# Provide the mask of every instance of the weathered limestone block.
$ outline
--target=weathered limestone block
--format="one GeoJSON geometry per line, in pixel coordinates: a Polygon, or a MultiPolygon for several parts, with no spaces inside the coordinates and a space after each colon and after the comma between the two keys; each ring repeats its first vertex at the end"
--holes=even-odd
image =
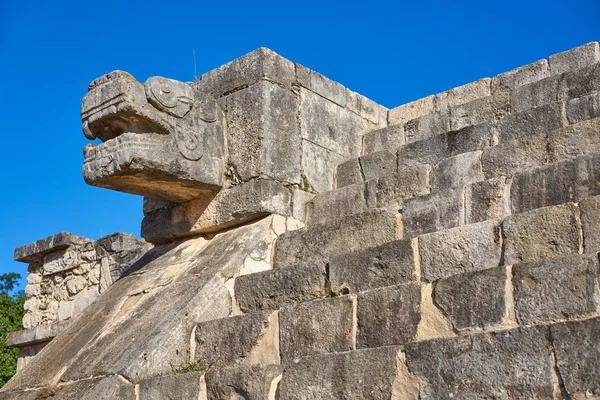
{"type": "Polygon", "coordinates": [[[501,238],[499,227],[492,221],[483,222],[464,226],[423,235],[419,237],[419,249],[422,279],[426,281],[432,281],[457,274],[497,267],[501,259],[501,238]]]}
{"type": "Polygon", "coordinates": [[[543,59],[535,62],[495,76],[492,80],[492,88],[491,93],[506,92],[513,91],[519,87],[542,79],[549,76],[550,73],[547,59],[543,59]]]}
{"type": "Polygon", "coordinates": [[[503,142],[498,145],[484,149],[481,158],[483,171],[486,179],[495,178],[501,176],[509,177],[522,170],[528,170],[545,165],[547,156],[546,141],[546,133],[543,133],[503,142]]]}
{"type": "Polygon", "coordinates": [[[366,213],[349,216],[306,228],[282,234],[277,240],[274,258],[274,267],[279,268],[289,267],[303,262],[316,263],[325,263],[333,256],[340,254],[383,244],[398,238],[397,229],[396,214],[385,211],[371,211],[366,213]]]}
{"type": "Polygon", "coordinates": [[[578,207],[572,202],[555,206],[540,208],[524,213],[512,215],[506,218],[502,224],[504,239],[504,264],[515,264],[523,262],[551,259],[578,253],[582,245],[580,235],[581,225],[578,207]]]}
{"type": "Polygon", "coordinates": [[[476,182],[482,181],[484,178],[481,163],[481,150],[475,152],[463,153],[446,159],[433,167],[431,173],[431,191],[461,187],[476,182]]]}
{"type": "Polygon", "coordinates": [[[561,74],[565,72],[578,69],[595,64],[600,62],[600,48],[598,42],[593,42],[559,53],[549,56],[550,72],[554,75],[561,74]]]}
{"type": "Polygon", "coordinates": [[[144,197],[143,202],[143,215],[145,216],[161,210],[165,208],[174,206],[179,203],[176,203],[159,199],[155,199],[147,197],[144,197]]]}
{"type": "Polygon", "coordinates": [[[473,126],[469,126],[459,130],[455,130],[422,140],[410,143],[399,148],[397,153],[398,161],[398,169],[407,166],[411,166],[417,164],[435,164],[449,157],[468,152],[482,150],[488,147],[492,144],[493,136],[493,126],[489,123],[485,123],[473,126]]]}
{"type": "Polygon", "coordinates": [[[379,176],[379,179],[366,182],[365,193],[367,204],[369,208],[388,208],[394,210],[401,209],[403,199],[424,195],[430,193],[430,182],[429,177],[431,169],[429,165],[415,165],[408,167],[403,167],[395,174],[379,176]]]}
{"type": "Polygon", "coordinates": [[[435,112],[411,120],[406,123],[403,128],[406,140],[407,143],[424,139],[433,136],[447,132],[450,130],[450,123],[447,112],[435,112]]]}
{"type": "Polygon", "coordinates": [[[344,293],[356,293],[371,289],[405,283],[418,280],[418,252],[416,240],[407,239],[395,241],[378,246],[332,257],[329,266],[329,279],[332,291],[337,294],[344,293]]]}
{"type": "Polygon", "coordinates": [[[394,149],[406,143],[406,139],[404,131],[404,124],[397,124],[391,126],[379,129],[366,133],[363,137],[363,155],[365,155],[386,150],[394,149]]]}
{"type": "Polygon", "coordinates": [[[299,358],[323,353],[340,352],[354,349],[355,343],[355,330],[354,311],[356,299],[352,296],[341,296],[341,297],[317,300],[283,308],[279,313],[279,323],[280,327],[279,334],[281,358],[282,363],[290,363],[299,358]]]}
{"type": "Polygon", "coordinates": [[[500,221],[510,214],[510,189],[505,177],[500,175],[500,177],[474,183],[465,187],[465,224],[471,224],[489,220],[500,221]]]}
{"type": "Polygon", "coordinates": [[[139,384],[139,400],[153,400],[157,399],[166,400],[197,399],[200,392],[200,379],[202,374],[199,372],[189,372],[184,374],[167,375],[141,381],[139,384]]]}
{"type": "Polygon", "coordinates": [[[374,123],[378,126],[383,127],[387,126],[387,121],[388,109],[383,106],[364,96],[350,90],[346,89],[347,100],[346,107],[350,110],[356,113],[367,120],[374,123]]]}
{"type": "Polygon", "coordinates": [[[488,96],[491,94],[491,78],[483,78],[476,81],[457,87],[435,95],[434,102],[436,111],[441,112],[446,112],[451,107],[471,102],[480,98],[488,96]]]}
{"type": "Polygon", "coordinates": [[[427,114],[430,114],[434,112],[434,96],[433,95],[402,105],[388,111],[388,124],[390,125],[403,124],[409,121],[427,114]]]}
{"type": "Polygon", "coordinates": [[[575,158],[582,155],[591,154],[600,152],[600,118],[584,121],[553,131],[548,134],[548,156],[549,162],[557,162],[575,158]]]}
{"type": "Polygon", "coordinates": [[[295,80],[295,67],[292,62],[280,56],[271,50],[266,48],[259,48],[218,68],[203,74],[196,84],[199,90],[206,92],[215,97],[220,97],[227,93],[247,87],[261,80],[266,80],[280,84],[286,87],[291,87],[295,80]]]}
{"type": "Polygon", "coordinates": [[[420,399],[426,400],[460,398],[469,399],[495,398],[502,399],[523,399],[552,398],[554,391],[552,367],[550,363],[550,354],[547,341],[547,327],[534,327],[465,336],[449,339],[438,339],[407,344],[405,348],[408,368],[420,380],[420,399]]]}
{"type": "Polygon", "coordinates": [[[142,222],[142,237],[152,243],[163,243],[179,238],[209,232],[215,232],[272,214],[291,216],[291,195],[289,190],[279,182],[259,179],[242,184],[220,192],[209,205],[202,199],[194,200],[146,216],[142,222]]]}
{"type": "Polygon", "coordinates": [[[600,220],[597,215],[600,215],[600,196],[595,196],[582,200],[579,204],[581,224],[583,233],[583,245],[584,253],[589,254],[594,254],[600,251],[600,220]]]}
{"type": "Polygon", "coordinates": [[[375,289],[359,293],[357,297],[357,327],[356,348],[371,348],[394,345],[402,345],[415,339],[421,318],[421,283],[414,282],[398,285],[375,289]]]}
{"type": "Polygon", "coordinates": [[[570,100],[566,102],[566,114],[568,122],[571,124],[600,117],[600,91],[582,97],[570,100]]]}
{"type": "Polygon", "coordinates": [[[363,176],[365,181],[378,178],[381,176],[393,174],[397,168],[396,154],[394,152],[386,151],[381,151],[360,157],[359,160],[363,176]]]}
{"type": "Polygon", "coordinates": [[[356,183],[363,182],[363,177],[359,160],[359,158],[354,158],[342,163],[335,166],[335,183],[334,187],[339,189],[339,188],[351,185],[356,183]]]}
{"type": "Polygon", "coordinates": [[[450,276],[439,280],[435,283],[433,296],[436,303],[451,320],[454,327],[458,331],[483,329],[492,327],[496,328],[505,322],[508,315],[507,304],[510,300],[506,287],[507,277],[506,267],[500,267],[450,276]]]}
{"type": "Polygon", "coordinates": [[[296,187],[292,187],[290,188],[292,195],[292,217],[298,221],[302,222],[306,221],[306,211],[307,203],[314,198],[315,194],[305,191],[300,188],[296,187]]]}
{"type": "Polygon", "coordinates": [[[553,325],[550,328],[558,372],[564,383],[564,387],[569,395],[576,399],[593,398],[600,395],[600,346],[600,318],[594,318],[583,321],[576,321],[553,325]]]}
{"type": "Polygon", "coordinates": [[[511,99],[512,106],[512,110],[518,112],[525,111],[540,106],[558,101],[558,94],[561,77],[556,75],[516,88],[513,92],[511,99]]]}
{"type": "Polygon", "coordinates": [[[513,213],[519,213],[541,207],[565,203],[571,201],[578,201],[594,195],[600,194],[600,152],[590,155],[582,156],[575,159],[552,164],[516,175],[511,186],[511,207],[513,213]]]}
{"type": "Polygon", "coordinates": [[[327,400],[350,399],[378,400],[383,399],[396,399],[417,400],[419,383],[409,373],[404,362],[404,357],[399,348],[395,347],[384,347],[375,349],[366,349],[342,353],[321,355],[302,359],[287,365],[280,384],[280,398],[292,400],[314,399],[327,400]]]}
{"type": "Polygon", "coordinates": [[[265,178],[271,178],[284,182],[300,184],[300,165],[301,153],[297,116],[297,97],[292,91],[284,89],[277,85],[266,81],[261,81],[249,87],[238,91],[226,96],[228,168],[233,169],[235,178],[245,182],[258,177],[265,178]]]}
{"type": "Polygon", "coordinates": [[[508,141],[527,137],[539,134],[548,133],[562,127],[563,123],[562,111],[563,105],[559,102],[555,102],[524,111],[510,114],[501,119],[499,123],[500,142],[504,143],[508,141]]]}
{"type": "Polygon", "coordinates": [[[305,191],[317,192],[319,193],[334,189],[334,173],[336,166],[344,162],[347,158],[333,151],[313,143],[308,140],[302,140],[302,167],[304,172],[302,186],[305,191]]]}
{"type": "Polygon", "coordinates": [[[302,138],[345,157],[359,156],[362,148],[362,134],[375,128],[375,125],[346,109],[308,90],[300,89],[300,107],[299,114],[302,138]]]}
{"type": "Polygon", "coordinates": [[[246,313],[261,310],[277,309],[290,304],[308,301],[329,296],[331,290],[327,287],[325,265],[307,264],[303,264],[288,268],[264,271],[237,277],[235,281],[235,297],[241,310],[246,313]]]}
{"type": "Polygon", "coordinates": [[[194,360],[202,369],[215,368],[221,368],[236,364],[249,365],[258,363],[271,364],[279,364],[278,350],[279,346],[277,334],[278,330],[278,319],[277,312],[255,312],[255,313],[229,317],[203,322],[197,325],[195,331],[195,345],[194,360]]]}
{"type": "Polygon", "coordinates": [[[306,224],[309,226],[321,223],[341,217],[361,213],[367,211],[367,203],[365,197],[365,184],[361,182],[333,190],[318,194],[306,205],[306,224]]]}
{"type": "Polygon", "coordinates": [[[432,232],[455,227],[463,224],[464,218],[463,189],[459,188],[434,192],[428,195],[407,199],[403,202],[402,217],[404,233],[404,237],[409,238],[432,232]]]}
{"type": "Polygon", "coordinates": [[[578,319],[592,315],[598,311],[600,302],[599,271],[597,256],[588,256],[575,255],[557,259],[513,265],[513,279],[516,321],[521,325],[531,325],[561,321],[567,319],[578,319]]]}
{"type": "Polygon", "coordinates": [[[485,122],[495,122],[510,112],[510,97],[507,93],[499,92],[499,93],[474,100],[468,103],[450,107],[450,125],[452,130],[456,130],[485,122]]]}
{"type": "Polygon", "coordinates": [[[584,67],[583,67],[583,68],[565,72],[562,76],[559,89],[558,100],[566,101],[566,100],[578,98],[592,94],[600,89],[600,63],[584,67]]]}
{"type": "Polygon", "coordinates": [[[278,365],[255,365],[243,367],[238,366],[217,370],[211,370],[206,373],[207,400],[237,399],[262,400],[275,400],[276,396],[277,386],[282,374],[282,367],[278,365]]]}
{"type": "Polygon", "coordinates": [[[14,252],[14,261],[28,262],[39,261],[47,254],[62,249],[68,248],[69,246],[82,243],[89,239],[73,235],[70,233],[65,231],[39,240],[24,246],[16,248],[14,252]]]}
{"type": "Polygon", "coordinates": [[[299,64],[296,64],[296,74],[298,82],[301,86],[337,104],[342,107],[346,107],[347,101],[347,97],[346,88],[339,83],[329,79],[317,72],[309,69],[299,64]]]}

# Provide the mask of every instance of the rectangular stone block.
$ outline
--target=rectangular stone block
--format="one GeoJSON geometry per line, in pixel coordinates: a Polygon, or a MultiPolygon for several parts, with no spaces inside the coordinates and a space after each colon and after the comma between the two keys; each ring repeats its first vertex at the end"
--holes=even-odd
{"type": "Polygon", "coordinates": [[[529,171],[520,173],[515,176],[511,186],[511,201],[512,213],[519,213],[537,208],[565,203],[571,201],[578,201],[591,196],[600,194],[600,153],[586,156],[582,156],[575,159],[552,164],[529,171]]]}
{"type": "Polygon", "coordinates": [[[301,264],[290,268],[271,270],[240,276],[235,279],[234,294],[241,311],[247,313],[262,310],[271,310],[278,309],[286,305],[313,300],[329,296],[330,292],[326,274],[325,265],[307,264],[301,264]]]}
{"type": "Polygon", "coordinates": [[[319,193],[333,189],[334,185],[334,171],[336,166],[347,160],[346,158],[335,152],[315,144],[307,140],[302,140],[302,166],[304,173],[301,186],[307,191],[315,191],[319,193]]]}
{"type": "Polygon", "coordinates": [[[500,142],[504,143],[511,140],[519,139],[553,131],[562,127],[563,123],[562,111],[563,103],[555,102],[524,111],[510,114],[501,119],[498,124],[500,137],[500,142]]]}
{"type": "Polygon", "coordinates": [[[292,196],[292,216],[296,219],[300,221],[306,221],[306,206],[308,202],[314,198],[315,194],[308,192],[296,187],[290,188],[292,196]]]}
{"type": "Polygon", "coordinates": [[[566,113],[568,122],[571,124],[600,117],[600,91],[579,98],[568,100],[566,103],[566,113]]]}
{"type": "Polygon", "coordinates": [[[421,283],[414,282],[366,291],[358,294],[357,299],[357,329],[356,348],[371,348],[394,345],[402,345],[415,339],[421,318],[421,283]]]}
{"type": "Polygon", "coordinates": [[[320,263],[326,263],[332,256],[380,245],[397,239],[396,213],[384,211],[372,211],[365,213],[341,218],[322,224],[282,234],[277,238],[274,260],[275,268],[289,267],[303,262],[320,263]]]}
{"type": "Polygon", "coordinates": [[[517,88],[512,92],[511,100],[512,110],[518,112],[525,111],[532,108],[558,101],[558,93],[561,76],[552,76],[517,88]]]}
{"type": "Polygon", "coordinates": [[[505,219],[502,225],[504,240],[504,264],[515,264],[523,262],[537,261],[556,258],[578,253],[582,245],[580,235],[581,226],[578,207],[572,202],[555,206],[540,208],[527,212],[510,216],[505,219]]]}
{"type": "Polygon", "coordinates": [[[371,289],[400,284],[418,280],[418,252],[416,240],[407,239],[394,241],[375,247],[339,255],[331,258],[329,265],[329,280],[332,292],[337,294],[356,293],[371,289]]]}
{"type": "Polygon", "coordinates": [[[565,72],[561,77],[558,95],[558,101],[564,101],[582,97],[593,93],[600,90],[600,63],[594,65],[571,71],[565,72]]]}
{"type": "Polygon", "coordinates": [[[591,42],[584,45],[556,54],[550,56],[549,58],[550,72],[554,75],[561,74],[565,72],[582,68],[600,62],[600,48],[598,42],[591,42]]]}
{"type": "Polygon", "coordinates": [[[556,361],[557,370],[561,377],[567,394],[577,399],[592,398],[600,396],[600,346],[600,318],[594,318],[583,321],[576,321],[553,325],[550,328],[556,361]]]}
{"type": "Polygon", "coordinates": [[[353,399],[369,400],[390,399],[418,400],[418,383],[408,372],[405,364],[403,355],[397,347],[383,347],[375,349],[366,349],[343,353],[323,355],[302,359],[295,363],[288,365],[280,383],[280,399],[299,400],[313,399],[326,400],[353,399]]]}
{"type": "Polygon", "coordinates": [[[548,160],[553,163],[578,157],[578,156],[600,152],[600,118],[598,118],[573,124],[549,133],[547,141],[548,143],[548,160]]]}
{"type": "Polygon", "coordinates": [[[419,237],[419,250],[421,265],[421,274],[422,280],[431,281],[458,274],[473,271],[482,270],[499,266],[502,254],[500,230],[492,220],[473,224],[423,235],[419,237]]]}
{"type": "Polygon", "coordinates": [[[406,142],[411,142],[420,140],[450,131],[450,122],[447,113],[438,112],[434,112],[409,121],[404,126],[404,131],[406,142]]]}
{"type": "Polygon", "coordinates": [[[193,356],[194,362],[199,365],[202,370],[206,370],[210,368],[222,368],[242,363],[243,365],[256,364],[279,364],[279,359],[278,317],[277,312],[255,312],[255,313],[229,317],[202,322],[197,325],[195,331],[195,350],[193,356]]]}
{"type": "Polygon", "coordinates": [[[450,126],[452,130],[457,130],[462,128],[487,122],[495,122],[510,112],[510,96],[506,93],[501,92],[494,95],[483,97],[461,105],[450,107],[450,126]]]}
{"type": "Polygon", "coordinates": [[[346,88],[339,83],[327,78],[318,72],[311,70],[299,64],[295,64],[298,82],[300,85],[325,98],[343,107],[346,107],[347,96],[346,93],[346,88]]]}
{"type": "Polygon", "coordinates": [[[488,220],[500,221],[510,214],[510,186],[503,175],[499,177],[468,185],[465,189],[465,224],[471,224],[488,220]]]}
{"type": "Polygon", "coordinates": [[[457,87],[435,95],[434,102],[436,111],[441,112],[446,112],[451,107],[467,103],[483,97],[489,96],[491,93],[491,78],[483,78],[476,81],[457,87]]]}
{"type": "Polygon", "coordinates": [[[283,182],[300,183],[300,133],[298,129],[298,117],[297,95],[288,89],[284,89],[277,85],[266,81],[261,81],[251,86],[243,89],[226,96],[228,162],[233,169],[236,176],[243,181],[247,181],[255,177],[271,177],[283,182]]]}
{"type": "Polygon", "coordinates": [[[389,151],[381,151],[360,157],[359,160],[363,175],[365,181],[378,178],[383,175],[387,175],[395,173],[397,168],[396,153],[389,151]]]}
{"type": "Polygon", "coordinates": [[[600,220],[598,217],[600,214],[600,196],[592,196],[579,202],[580,216],[583,233],[584,249],[584,253],[594,254],[600,251],[600,220]]]}
{"type": "Polygon", "coordinates": [[[594,314],[599,310],[600,288],[598,284],[599,267],[597,255],[589,256],[574,255],[566,257],[550,260],[514,265],[512,269],[513,273],[512,279],[514,290],[515,314],[517,322],[521,325],[533,325],[553,323],[569,319],[579,319],[594,314]]]}
{"type": "Polygon", "coordinates": [[[500,92],[508,92],[522,86],[542,79],[549,76],[550,73],[547,59],[543,59],[535,62],[495,76],[492,80],[492,88],[491,93],[494,94],[500,92]]]}
{"type": "Polygon", "coordinates": [[[457,398],[464,399],[484,399],[493,396],[497,398],[516,399],[553,399],[554,389],[552,367],[550,363],[550,352],[548,348],[546,327],[532,327],[464,336],[448,339],[437,339],[407,344],[405,348],[409,370],[417,377],[420,383],[420,400],[431,400],[457,398]]]}
{"type": "Polygon", "coordinates": [[[200,382],[201,372],[189,372],[184,374],[168,375],[140,381],[139,386],[139,400],[164,399],[197,399],[200,393],[200,382]]]}
{"type": "Polygon", "coordinates": [[[476,182],[482,181],[484,178],[481,163],[481,150],[475,152],[463,153],[446,159],[433,167],[431,173],[431,191],[461,187],[476,182]]]}
{"type": "Polygon", "coordinates": [[[365,190],[366,194],[367,204],[369,208],[384,208],[392,210],[399,210],[402,206],[402,201],[405,199],[424,195],[430,192],[429,174],[431,169],[429,165],[416,165],[414,166],[401,168],[396,174],[381,176],[379,179],[367,182],[365,190]]]}
{"type": "Polygon", "coordinates": [[[450,319],[454,328],[459,331],[471,331],[496,327],[506,322],[508,315],[507,303],[510,299],[506,289],[507,275],[506,267],[499,267],[484,270],[464,273],[440,279],[435,283],[433,295],[436,303],[450,319]]]}
{"type": "Polygon", "coordinates": [[[45,255],[54,251],[64,249],[74,244],[80,243],[86,240],[85,238],[76,236],[66,231],[47,237],[39,240],[30,244],[16,248],[14,252],[14,260],[24,262],[32,262],[40,260],[45,255]]]}
{"type": "Polygon", "coordinates": [[[369,154],[385,150],[395,149],[400,146],[406,143],[405,132],[404,134],[403,124],[398,124],[366,133],[363,137],[363,155],[369,154]]]}
{"type": "MultiPolygon", "coordinates": [[[[281,366],[277,365],[253,365],[251,366],[237,366],[218,370],[214,369],[207,371],[205,376],[206,384],[206,400],[241,399],[263,399],[267,400],[276,399],[275,395],[277,388],[277,384],[282,374],[283,370],[281,366]]],[[[188,397],[172,397],[179,399],[188,399],[188,397]]]]}
{"type": "Polygon", "coordinates": [[[250,86],[263,79],[280,84],[286,87],[291,88],[295,78],[295,71],[294,64],[290,61],[280,56],[271,50],[266,48],[260,48],[217,68],[204,74],[196,83],[199,90],[206,92],[217,98],[236,90],[250,86]]]}
{"type": "Polygon", "coordinates": [[[547,156],[546,147],[546,133],[543,133],[501,143],[483,150],[482,158],[482,166],[485,178],[490,179],[502,176],[510,177],[520,171],[528,170],[545,165],[547,156]]]}
{"type": "Polygon", "coordinates": [[[436,164],[446,158],[463,153],[482,150],[488,147],[492,144],[494,129],[490,123],[484,123],[479,125],[471,126],[458,130],[452,131],[422,140],[410,143],[399,148],[397,153],[399,169],[406,166],[411,166],[417,164],[436,164]]]}
{"type": "Polygon", "coordinates": [[[280,328],[279,333],[281,359],[283,363],[292,363],[298,358],[327,353],[348,351],[355,348],[354,308],[356,299],[352,296],[342,296],[340,297],[313,301],[283,308],[279,313],[280,328]]]}
{"type": "Polygon", "coordinates": [[[457,189],[449,189],[432,193],[428,195],[407,199],[403,202],[402,217],[404,233],[404,238],[412,238],[427,233],[438,231],[445,229],[456,227],[463,224],[464,220],[463,188],[457,189]]]}
{"type": "Polygon", "coordinates": [[[346,94],[347,100],[346,107],[357,114],[380,127],[384,127],[387,126],[387,119],[388,109],[385,107],[362,95],[346,88],[346,94]]]}
{"type": "Polygon", "coordinates": [[[362,148],[362,135],[367,132],[376,128],[375,125],[352,112],[308,90],[300,89],[300,107],[299,114],[301,134],[303,138],[345,157],[359,156],[362,148]]]}
{"type": "Polygon", "coordinates": [[[403,124],[414,119],[434,112],[434,96],[433,95],[405,104],[389,110],[388,115],[388,124],[390,125],[403,124]]]}
{"type": "Polygon", "coordinates": [[[363,182],[363,177],[359,160],[358,158],[354,158],[342,163],[335,166],[335,183],[334,187],[339,188],[351,185],[356,183],[363,182]]]}
{"type": "Polygon", "coordinates": [[[326,222],[327,221],[346,216],[361,213],[367,211],[367,205],[365,197],[365,183],[359,183],[326,192],[317,194],[306,206],[307,214],[306,225],[309,226],[326,222]]]}

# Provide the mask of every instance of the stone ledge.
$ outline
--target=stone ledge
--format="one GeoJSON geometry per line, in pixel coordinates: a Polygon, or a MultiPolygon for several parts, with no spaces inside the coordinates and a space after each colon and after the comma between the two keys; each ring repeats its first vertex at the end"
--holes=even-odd
{"type": "Polygon", "coordinates": [[[64,231],[23,246],[16,248],[14,252],[14,260],[27,263],[39,260],[45,255],[54,251],[57,250],[66,248],[74,244],[81,243],[87,240],[86,238],[74,235],[67,231],[64,231]]]}
{"type": "Polygon", "coordinates": [[[9,333],[6,342],[6,346],[13,347],[23,347],[50,341],[51,340],[70,325],[71,321],[64,321],[52,324],[42,325],[29,329],[22,330],[9,333]]]}

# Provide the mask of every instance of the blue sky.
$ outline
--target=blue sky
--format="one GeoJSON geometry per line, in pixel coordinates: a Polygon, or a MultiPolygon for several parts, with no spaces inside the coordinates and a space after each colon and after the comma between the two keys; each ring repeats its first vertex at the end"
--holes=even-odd
{"type": "Polygon", "coordinates": [[[140,197],[87,186],[81,177],[82,151],[87,141],[82,134],[79,114],[80,102],[90,81],[114,69],[126,70],[142,81],[155,74],[189,82],[194,76],[193,48],[196,55],[196,69],[198,74],[217,67],[258,47],[269,47],[292,61],[301,63],[390,108],[435,93],[484,77],[488,77],[600,38],[600,4],[599,0],[463,1],[383,1],[330,3],[326,1],[229,2],[127,1],[59,1],[0,0],[0,127],[3,143],[0,149],[1,202],[0,213],[0,272],[26,273],[26,265],[12,261],[13,248],[64,230],[93,239],[119,230],[138,234],[142,217],[140,197]]]}

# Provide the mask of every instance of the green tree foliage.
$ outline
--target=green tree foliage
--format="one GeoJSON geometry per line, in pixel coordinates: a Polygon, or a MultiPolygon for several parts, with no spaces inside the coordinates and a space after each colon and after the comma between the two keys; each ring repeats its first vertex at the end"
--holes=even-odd
{"type": "Polygon", "coordinates": [[[11,294],[17,285],[21,275],[14,273],[0,274],[0,388],[16,373],[16,369],[18,354],[18,350],[15,348],[6,347],[7,333],[22,329],[22,320],[24,313],[24,305],[25,299],[24,294],[21,290],[15,294],[11,294]]]}

